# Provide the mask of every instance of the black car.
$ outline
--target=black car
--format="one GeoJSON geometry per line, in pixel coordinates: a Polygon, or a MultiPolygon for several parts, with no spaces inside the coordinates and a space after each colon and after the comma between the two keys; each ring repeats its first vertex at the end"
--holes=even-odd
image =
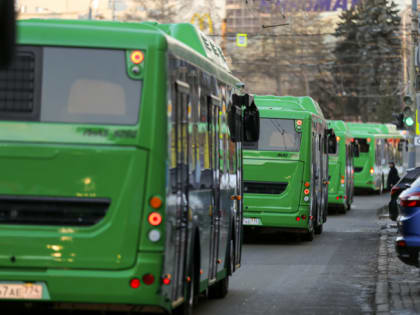
{"type": "Polygon", "coordinates": [[[406,173],[392,188],[390,193],[391,195],[391,199],[389,203],[389,215],[390,219],[395,221],[397,218],[399,214],[398,209],[397,200],[402,191],[403,191],[411,186],[410,185],[420,176],[420,167],[416,167],[416,168],[407,169],[406,173]]]}

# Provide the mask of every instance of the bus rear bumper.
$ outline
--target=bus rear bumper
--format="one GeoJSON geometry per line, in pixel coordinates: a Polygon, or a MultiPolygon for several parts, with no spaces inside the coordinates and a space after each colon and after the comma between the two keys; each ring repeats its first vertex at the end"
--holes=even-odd
{"type": "Polygon", "coordinates": [[[263,212],[265,211],[257,212],[244,212],[244,227],[250,227],[259,229],[264,228],[273,228],[282,229],[286,231],[291,229],[296,232],[306,232],[308,228],[309,216],[309,206],[305,207],[300,207],[299,210],[293,213],[283,213],[263,212]],[[255,224],[248,224],[249,219],[254,219],[252,220],[255,224]],[[257,220],[259,221],[259,225],[255,223],[255,219],[257,220]]]}
{"type": "MultiPolygon", "coordinates": [[[[19,302],[30,302],[35,305],[61,309],[89,309],[108,310],[145,309],[149,311],[168,310],[170,303],[158,294],[161,284],[160,274],[162,263],[162,254],[148,253],[143,253],[138,255],[136,263],[132,268],[124,270],[99,270],[51,269],[15,268],[0,269],[0,284],[19,284],[30,283],[41,284],[43,288],[42,299],[38,300],[19,300],[19,302]],[[146,285],[141,278],[146,274],[153,274],[155,281],[150,285],[146,285]],[[141,285],[137,288],[132,288],[129,282],[134,278],[138,278],[141,285]]],[[[17,302],[16,299],[1,299],[0,301],[9,301],[17,302]]]]}

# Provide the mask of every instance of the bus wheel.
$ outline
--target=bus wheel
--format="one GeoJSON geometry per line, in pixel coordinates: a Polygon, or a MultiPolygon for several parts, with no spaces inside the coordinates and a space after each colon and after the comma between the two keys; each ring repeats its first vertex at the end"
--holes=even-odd
{"type": "Polygon", "coordinates": [[[314,232],[314,233],[320,235],[318,234],[322,234],[323,230],[323,224],[321,224],[316,226],[315,225],[314,232]]]}
{"type": "MultiPolygon", "coordinates": [[[[227,270],[226,276],[222,279],[217,282],[213,285],[208,288],[208,298],[213,299],[220,299],[225,298],[228,293],[229,287],[229,274],[230,270],[229,270],[227,270]]],[[[232,262],[231,253],[229,253],[228,258],[229,261],[227,261],[226,266],[229,269],[231,268],[232,262]]],[[[229,252],[233,249],[232,248],[231,246],[229,252]]],[[[231,243],[233,243],[232,240],[231,238],[231,243]]]]}
{"type": "Polygon", "coordinates": [[[315,233],[314,235],[314,229],[313,229],[310,231],[306,232],[306,234],[304,234],[303,240],[306,241],[313,241],[315,233]]]}
{"type": "Polygon", "coordinates": [[[217,282],[212,286],[208,288],[208,297],[211,299],[220,299],[224,298],[228,294],[229,284],[229,277],[227,273],[225,277],[217,282]]]}

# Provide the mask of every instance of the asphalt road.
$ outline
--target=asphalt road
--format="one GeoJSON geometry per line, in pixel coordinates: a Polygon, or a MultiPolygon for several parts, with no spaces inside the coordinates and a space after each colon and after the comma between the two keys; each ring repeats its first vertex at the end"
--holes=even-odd
{"type": "Polygon", "coordinates": [[[381,196],[370,195],[356,196],[352,210],[345,214],[333,214],[329,216],[323,233],[310,243],[297,240],[295,237],[286,237],[273,233],[262,234],[255,240],[245,245],[243,251],[243,264],[230,280],[230,292],[224,300],[216,301],[202,299],[196,309],[195,314],[203,315],[242,314],[240,315],[255,314],[273,315],[286,314],[366,314],[373,313],[373,303],[375,288],[379,224],[377,222],[377,209],[386,204],[389,198],[387,193],[381,196]]]}
{"type": "MultiPolygon", "coordinates": [[[[230,279],[230,288],[228,296],[222,300],[209,300],[203,297],[194,311],[194,315],[276,315],[291,314],[295,315],[308,314],[372,314],[375,289],[377,256],[380,227],[377,220],[377,209],[386,204],[389,198],[387,193],[381,196],[373,195],[356,196],[352,209],[346,214],[330,214],[323,233],[315,238],[313,242],[300,241],[297,237],[270,233],[260,234],[255,240],[244,245],[241,268],[230,279]]],[[[78,315],[95,314],[104,314],[99,312],[72,312],[59,311],[47,313],[56,315],[73,314],[78,315]]],[[[0,314],[20,314],[17,312],[0,310],[0,314]]],[[[36,314],[35,310],[29,312],[29,314],[36,314]]],[[[109,315],[117,313],[105,313],[109,315]]]]}

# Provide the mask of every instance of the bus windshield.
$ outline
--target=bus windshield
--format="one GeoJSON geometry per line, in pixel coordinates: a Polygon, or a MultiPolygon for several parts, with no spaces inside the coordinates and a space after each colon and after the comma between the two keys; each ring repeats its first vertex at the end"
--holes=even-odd
{"type": "Polygon", "coordinates": [[[361,153],[368,153],[369,151],[369,144],[366,138],[355,138],[356,142],[359,144],[360,152],[361,153]]]}
{"type": "Polygon", "coordinates": [[[261,118],[260,123],[260,137],[258,142],[244,142],[244,149],[252,150],[271,151],[286,151],[297,152],[300,150],[301,138],[301,133],[298,133],[295,128],[295,120],[291,119],[283,119],[261,118]]]}
{"type": "Polygon", "coordinates": [[[132,79],[127,75],[126,56],[125,50],[95,49],[59,47],[30,47],[20,46],[16,60],[9,70],[0,75],[0,90],[5,90],[9,96],[6,102],[0,102],[0,119],[15,120],[31,120],[47,122],[109,124],[132,125],[137,123],[140,104],[142,81],[132,79]]]}

